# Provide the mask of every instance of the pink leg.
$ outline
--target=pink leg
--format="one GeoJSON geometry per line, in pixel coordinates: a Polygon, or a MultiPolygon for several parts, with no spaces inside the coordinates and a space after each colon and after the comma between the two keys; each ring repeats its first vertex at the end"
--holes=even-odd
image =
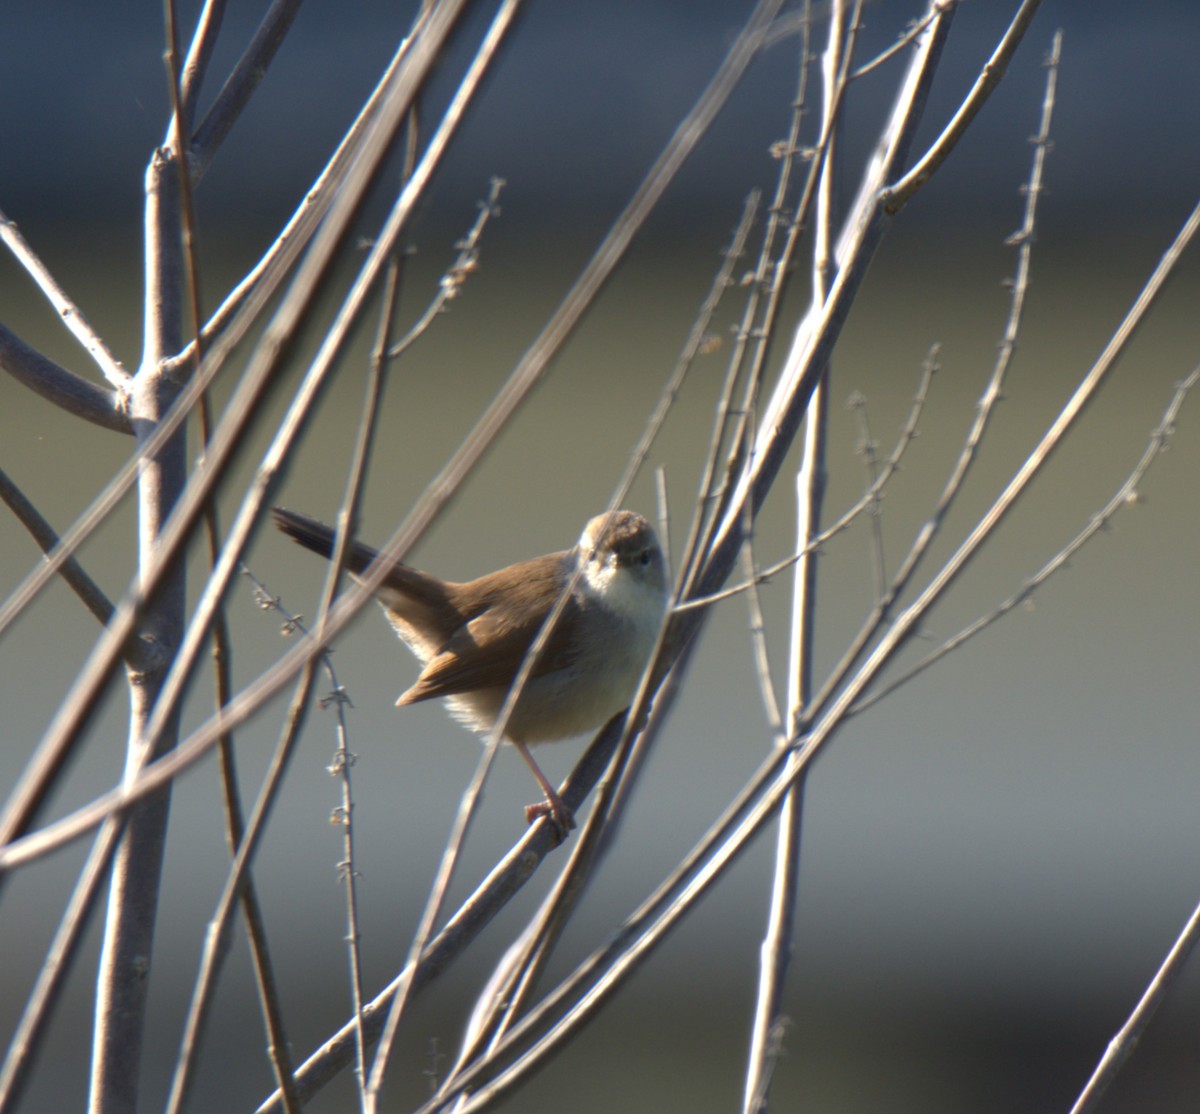
{"type": "Polygon", "coordinates": [[[512,740],[513,744],[533,774],[544,794],[546,799],[538,804],[526,806],[525,812],[527,823],[531,824],[547,814],[558,836],[558,842],[562,842],[570,831],[576,826],[573,814],[537,765],[526,744],[512,740]]]}

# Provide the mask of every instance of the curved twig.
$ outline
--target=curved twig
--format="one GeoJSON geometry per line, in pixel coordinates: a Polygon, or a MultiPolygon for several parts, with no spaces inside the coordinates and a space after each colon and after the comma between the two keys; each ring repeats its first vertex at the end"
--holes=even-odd
{"type": "Polygon", "coordinates": [[[96,385],[68,370],[29,346],[4,326],[0,324],[0,366],[19,382],[67,412],[108,429],[127,434],[134,432],[126,409],[126,398],[122,389],[109,389],[96,385]]]}

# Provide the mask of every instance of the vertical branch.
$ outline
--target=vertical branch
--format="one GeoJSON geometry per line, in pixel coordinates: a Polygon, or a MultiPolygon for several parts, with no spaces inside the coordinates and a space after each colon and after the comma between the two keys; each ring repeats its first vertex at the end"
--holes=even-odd
{"type": "MultiPolygon", "coordinates": [[[[50,786],[94,712],[116,662],[116,653],[134,632],[142,612],[143,598],[156,592],[177,558],[212,488],[220,482],[253,417],[261,412],[257,405],[291,343],[372,180],[408,104],[433,65],[466,0],[442,0],[410,50],[402,48],[386,76],[377,108],[348,150],[336,183],[330,182],[332,200],[292,286],[258,344],[218,426],[203,465],[197,468],[164,532],[157,559],[143,566],[137,587],[119,602],[107,632],[95,647],[20,778],[0,818],[0,846],[23,834],[45,803],[50,786]]],[[[326,339],[247,496],[224,549],[222,564],[208,581],[196,613],[197,640],[205,636],[213,599],[225,590],[276,473],[307,418],[316,393],[338,355],[389,250],[440,161],[471,95],[462,89],[422,161],[417,181],[407,187],[382,235],[383,246],[372,251],[349,298],[326,339]]],[[[145,441],[157,451],[173,436],[198,396],[282,281],[290,259],[278,258],[245,297],[227,327],[179,398],[178,413],[168,413],[145,441]]],[[[136,465],[125,465],[56,549],[0,608],[0,632],[55,573],[61,562],[135,481],[136,465]]],[[[194,647],[186,644],[178,672],[182,686],[193,661],[194,647]]],[[[357,595],[360,607],[368,592],[357,595]]],[[[235,726],[232,717],[222,727],[235,726]]]]}
{"type": "Polygon", "coordinates": [[[1038,132],[1031,141],[1034,145],[1021,228],[1005,241],[1017,249],[1017,261],[1011,285],[1009,311],[993,368],[960,452],[930,514],[901,561],[898,570],[877,601],[873,609],[812,702],[808,714],[810,721],[827,702],[867,651],[873,640],[891,618],[892,608],[914,578],[919,565],[941,531],[975,461],[997,406],[1003,397],[1003,387],[1016,350],[1029,284],[1037,205],[1044,191],[1044,173],[1054,106],[1058,67],[1061,56],[1061,35],[1055,35],[1047,62],[1047,77],[1038,132]]]}
{"type": "MultiPolygon", "coordinates": [[[[165,0],[166,58],[172,117],[168,146],[179,155],[174,161],[180,198],[183,275],[188,303],[188,321],[193,340],[191,368],[198,367],[204,356],[199,278],[196,251],[196,223],[191,179],[187,158],[189,129],[202,80],[223,14],[224,0],[208,0],[181,73],[174,0],[165,0]]],[[[289,1048],[274,970],[271,962],[265,922],[253,881],[248,872],[240,897],[255,978],[267,1036],[267,1050],[288,1114],[300,1109],[294,1094],[289,1048]]],[[[224,808],[227,844],[231,855],[236,855],[244,833],[244,816],[239,790],[235,744],[232,731],[222,731],[218,748],[218,766],[224,808]]],[[[232,697],[232,645],[223,605],[214,614],[211,638],[216,710],[218,718],[232,697]]],[[[210,569],[215,569],[221,552],[221,535],[214,492],[204,503],[203,514],[210,569]]],[[[205,389],[198,400],[202,463],[209,444],[213,425],[209,393],[205,389]]]]}
{"type": "MultiPolygon", "coordinates": [[[[378,425],[379,406],[386,381],[387,356],[397,304],[401,268],[399,252],[388,265],[382,296],[381,316],[368,370],[366,394],[346,490],[338,518],[330,571],[318,614],[324,619],[344,565],[345,557],[357,529],[358,512],[369,459],[378,425]]],[[[335,685],[339,725],[339,743],[332,770],[341,780],[344,857],[341,865],[346,894],[348,955],[356,1030],[356,1065],[361,1104],[364,1111],[373,1110],[377,1094],[368,1087],[366,1051],[367,1044],[362,1022],[364,1002],[354,842],[354,809],[350,772],[354,759],[347,746],[341,688],[335,685]]],[[[405,180],[414,170],[418,122],[415,106],[410,115],[405,146],[405,180]]]]}
{"type": "MultiPolygon", "coordinates": [[[[784,1019],[782,999],[794,935],[805,779],[802,774],[789,789],[780,812],[774,874],[766,932],[760,950],[759,980],[743,1106],[746,1114],[766,1110],[771,1076],[782,1043],[784,1019]]],[[[811,694],[816,615],[818,550],[811,544],[820,531],[821,511],[826,483],[826,452],[828,417],[828,365],[822,370],[808,407],[801,470],[798,477],[797,549],[803,554],[795,567],[786,738],[791,738],[811,694]]],[[[820,131],[826,143],[816,197],[813,258],[812,301],[815,313],[827,296],[833,272],[833,188],[837,155],[835,127],[861,10],[861,3],[855,5],[847,27],[847,7],[834,4],[822,64],[823,117],[820,131]]]]}
{"type": "MultiPolygon", "coordinates": [[[[108,1114],[136,1111],[147,991],[170,797],[167,786],[132,809],[113,863],[94,1018],[90,1111],[108,1114]]],[[[144,445],[173,401],[179,385],[161,371],[160,361],[180,348],[182,267],[177,182],[173,165],[174,153],[161,148],[153,153],[146,177],[145,242],[146,282],[142,365],[130,388],[130,412],[139,445],[144,445]]],[[[185,589],[183,561],[177,559],[146,610],[142,633],[156,643],[160,653],[146,672],[127,670],[131,709],[126,767],[128,778],[149,758],[172,748],[177,738],[178,715],[169,716],[150,755],[143,739],[170,662],[179,646],[184,621],[185,589]]],[[[143,571],[155,561],[160,533],[186,481],[186,431],[182,425],[155,453],[141,457],[137,490],[139,571],[143,571]]]]}

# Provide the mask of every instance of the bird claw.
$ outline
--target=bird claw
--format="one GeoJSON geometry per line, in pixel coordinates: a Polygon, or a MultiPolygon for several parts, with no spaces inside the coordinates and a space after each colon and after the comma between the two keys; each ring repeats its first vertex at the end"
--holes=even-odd
{"type": "Polygon", "coordinates": [[[576,826],[573,812],[557,797],[553,800],[548,799],[525,807],[525,817],[530,826],[543,817],[548,817],[556,835],[556,844],[561,844],[576,826]]]}

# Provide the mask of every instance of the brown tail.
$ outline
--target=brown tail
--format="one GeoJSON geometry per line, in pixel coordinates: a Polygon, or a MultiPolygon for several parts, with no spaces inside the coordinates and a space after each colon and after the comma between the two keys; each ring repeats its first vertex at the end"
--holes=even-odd
{"type": "MultiPolygon", "coordinates": [[[[277,528],[302,546],[327,558],[332,557],[335,533],[334,529],[311,517],[280,507],[273,507],[272,512],[277,528]]],[[[348,549],[347,566],[352,572],[360,572],[367,567],[376,556],[377,551],[367,545],[356,542],[348,549]]]]}
{"type": "MultiPolygon", "coordinates": [[[[389,611],[393,622],[399,620],[415,629],[431,645],[436,647],[444,641],[448,632],[456,629],[471,616],[461,615],[454,594],[456,587],[402,563],[396,563],[376,592],[377,597],[389,611]]],[[[324,523],[305,515],[275,506],[272,513],[278,528],[302,546],[327,558],[332,556],[335,531],[324,523]]],[[[348,551],[347,566],[352,573],[361,573],[377,556],[378,551],[357,541],[348,551]]]]}

